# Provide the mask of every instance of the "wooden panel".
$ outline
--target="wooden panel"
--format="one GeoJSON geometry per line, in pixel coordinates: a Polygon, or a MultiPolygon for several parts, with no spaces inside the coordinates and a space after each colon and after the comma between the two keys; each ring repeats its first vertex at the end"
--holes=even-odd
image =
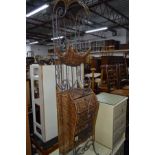
{"type": "Polygon", "coordinates": [[[44,131],[46,136],[45,137],[46,141],[48,141],[54,137],[56,137],[58,134],[57,128],[58,130],[57,123],[57,115],[56,98],[56,92],[55,75],[55,66],[53,65],[49,65],[51,66],[42,66],[42,72],[43,76],[42,80],[43,86],[43,99],[44,105],[43,103],[44,117],[44,131]]]}
{"type": "Polygon", "coordinates": [[[129,44],[120,44],[119,48],[122,49],[129,49],[129,44]]]}
{"type": "Polygon", "coordinates": [[[31,102],[30,101],[30,81],[28,80],[26,80],[26,94],[27,106],[29,107],[31,102]]]}
{"type": "MultiPolygon", "coordinates": [[[[29,95],[28,94],[30,93],[27,93],[27,88],[26,90],[26,155],[31,155],[31,146],[30,135],[29,122],[28,113],[28,109],[29,101],[28,103],[29,99],[29,95]]],[[[27,85],[27,80],[26,82],[26,87],[27,85]]]]}

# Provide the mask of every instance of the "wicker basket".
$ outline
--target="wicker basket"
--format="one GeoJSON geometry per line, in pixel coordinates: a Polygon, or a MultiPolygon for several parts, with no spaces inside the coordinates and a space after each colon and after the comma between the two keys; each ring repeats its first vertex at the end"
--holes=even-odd
{"type": "Polygon", "coordinates": [[[60,153],[64,155],[68,153],[70,151],[74,149],[80,144],[85,141],[91,136],[94,137],[95,131],[95,124],[99,105],[97,101],[97,99],[95,95],[91,89],[88,90],[90,91],[85,91],[81,89],[76,88],[71,91],[58,92],[57,95],[58,118],[58,125],[59,149],[60,153]]]}
{"type": "Polygon", "coordinates": [[[81,64],[81,63],[85,63],[86,59],[90,52],[90,49],[87,50],[89,51],[82,53],[80,53],[76,51],[76,50],[71,47],[69,47],[65,53],[61,52],[60,49],[56,48],[55,51],[57,54],[62,64],[65,64],[71,66],[77,66],[81,64]]]}

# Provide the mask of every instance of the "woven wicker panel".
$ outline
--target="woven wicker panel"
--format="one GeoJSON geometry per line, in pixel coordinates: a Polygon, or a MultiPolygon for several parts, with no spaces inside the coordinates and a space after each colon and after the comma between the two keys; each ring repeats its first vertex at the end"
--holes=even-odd
{"type": "Polygon", "coordinates": [[[85,52],[81,53],[76,51],[76,49],[74,49],[70,46],[65,50],[67,51],[63,53],[59,48],[56,48],[55,51],[57,54],[62,64],[65,64],[71,66],[78,66],[82,63],[85,63],[86,59],[90,52],[90,49],[89,49],[85,52]]]}
{"type": "Polygon", "coordinates": [[[98,104],[97,99],[95,95],[92,91],[85,91],[81,89],[74,89],[71,91],[66,91],[58,93],[57,94],[58,117],[59,145],[59,150],[61,154],[67,154],[70,150],[74,149],[78,145],[86,140],[91,136],[95,137],[94,136],[95,132],[95,126],[96,118],[98,110],[98,104]]]}
{"type": "Polygon", "coordinates": [[[57,94],[58,114],[58,121],[59,143],[59,149],[63,154],[67,152],[73,148],[74,146],[74,132],[76,131],[70,129],[74,128],[76,124],[76,116],[74,112],[71,111],[75,111],[75,107],[70,104],[71,102],[68,91],[64,91],[66,92],[59,93],[57,94]]]}

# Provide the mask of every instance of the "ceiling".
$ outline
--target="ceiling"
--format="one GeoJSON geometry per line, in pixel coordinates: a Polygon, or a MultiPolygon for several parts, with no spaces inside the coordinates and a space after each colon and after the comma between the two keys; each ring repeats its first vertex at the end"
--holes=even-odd
{"type": "MultiPolygon", "coordinates": [[[[115,35],[117,35],[117,29],[122,28],[126,29],[128,32],[129,28],[129,0],[83,0],[84,4],[85,2],[89,8],[90,13],[89,16],[89,22],[82,22],[80,26],[80,31],[82,32],[91,29],[103,27],[107,26],[108,28],[107,32],[108,31],[115,35]]],[[[45,0],[26,0],[26,13],[28,13],[45,4],[50,4],[50,7],[30,17],[26,17],[26,39],[30,41],[30,42],[35,41],[39,41],[39,44],[46,45],[47,45],[52,42],[50,37],[53,37],[52,30],[52,13],[53,1],[45,0]]],[[[64,32],[68,34],[72,34],[74,30],[73,26],[70,25],[62,28],[64,32]]],[[[104,35],[105,31],[101,31],[103,32],[98,32],[90,34],[91,35],[98,38],[104,38],[104,35]]],[[[84,36],[88,34],[86,34],[81,35],[84,36]]]]}

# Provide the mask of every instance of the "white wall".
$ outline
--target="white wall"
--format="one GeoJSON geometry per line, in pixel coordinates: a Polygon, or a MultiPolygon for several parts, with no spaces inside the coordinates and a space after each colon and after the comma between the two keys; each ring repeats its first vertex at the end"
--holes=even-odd
{"type": "Polygon", "coordinates": [[[106,39],[113,39],[119,41],[120,41],[121,44],[123,44],[127,43],[127,37],[128,39],[127,34],[127,30],[125,29],[117,29],[117,36],[112,36],[112,34],[113,33],[109,32],[106,34],[104,35],[108,38],[106,39]]]}
{"type": "Polygon", "coordinates": [[[35,45],[27,45],[26,48],[26,52],[31,51],[33,51],[31,52],[35,55],[33,56],[38,55],[44,56],[48,55],[48,49],[51,49],[51,46],[35,45]]]}
{"type": "Polygon", "coordinates": [[[32,51],[31,50],[31,46],[30,45],[26,45],[26,52],[32,51]]]}
{"type": "Polygon", "coordinates": [[[39,55],[44,56],[48,55],[48,49],[50,49],[50,47],[49,46],[37,45],[31,45],[31,50],[33,51],[34,55],[39,55]]]}

